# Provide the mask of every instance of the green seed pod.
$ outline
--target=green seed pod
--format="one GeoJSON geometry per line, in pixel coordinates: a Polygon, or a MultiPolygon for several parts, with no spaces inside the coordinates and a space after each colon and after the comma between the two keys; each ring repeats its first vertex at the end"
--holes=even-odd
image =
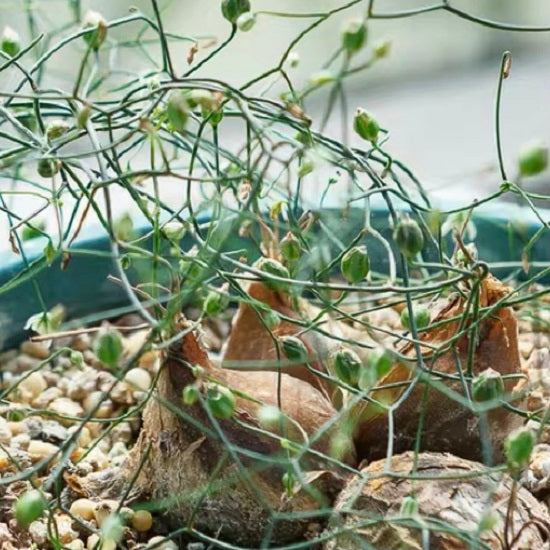
{"type": "Polygon", "coordinates": [[[80,128],[85,128],[90,115],[91,110],[89,105],[85,104],[78,111],[76,115],[77,126],[80,128]]]}
{"type": "Polygon", "coordinates": [[[19,526],[26,529],[30,524],[41,516],[47,508],[47,503],[41,492],[37,490],[29,490],[19,496],[14,507],[14,515],[19,526]]]}
{"type": "Polygon", "coordinates": [[[224,292],[210,291],[207,295],[204,301],[203,306],[203,311],[208,315],[215,315],[221,312],[225,311],[229,304],[229,296],[224,292]]]}
{"type": "Polygon", "coordinates": [[[492,368],[487,368],[472,380],[472,396],[475,401],[480,402],[488,401],[499,398],[504,392],[504,383],[501,374],[492,368]]]}
{"type": "Polygon", "coordinates": [[[354,351],[348,348],[341,348],[332,354],[330,363],[335,374],[341,381],[351,386],[357,386],[362,365],[360,358],[354,351]]]}
{"type": "Polygon", "coordinates": [[[100,13],[91,10],[86,13],[84,18],[83,27],[85,29],[91,29],[83,35],[85,42],[94,50],[98,50],[105,41],[107,33],[107,22],[100,13]]]}
{"type": "Polygon", "coordinates": [[[100,331],[94,342],[93,350],[98,359],[107,366],[114,368],[117,364],[122,355],[123,347],[121,334],[115,329],[105,329],[100,331]]]}
{"type": "Polygon", "coordinates": [[[321,86],[335,80],[335,75],[331,71],[327,70],[323,70],[313,74],[308,78],[309,82],[315,86],[321,86]]]}
{"type": "Polygon", "coordinates": [[[184,92],[180,90],[174,90],[169,95],[166,107],[166,115],[171,126],[174,131],[182,132],[185,128],[188,118],[188,106],[187,99],[184,92]]]}
{"type": "Polygon", "coordinates": [[[6,26],[3,31],[2,36],[0,40],[0,48],[3,52],[13,58],[20,50],[20,39],[19,35],[15,30],[8,26],[6,26]]]}
{"type": "Polygon", "coordinates": [[[539,141],[535,141],[528,143],[521,148],[519,153],[518,164],[520,175],[529,177],[536,175],[544,171],[548,165],[548,147],[539,141]]]}
{"type": "Polygon", "coordinates": [[[366,111],[361,108],[358,108],[353,121],[353,127],[356,133],[362,138],[371,142],[376,142],[378,137],[379,130],[379,126],[376,120],[366,111]]]}
{"type": "Polygon", "coordinates": [[[208,119],[209,124],[213,127],[217,127],[221,122],[224,115],[222,107],[214,110],[205,110],[204,108],[202,113],[204,118],[210,117],[208,119]]]}
{"type": "Polygon", "coordinates": [[[69,131],[71,127],[69,123],[61,119],[54,119],[56,120],[49,121],[46,127],[45,132],[46,136],[48,140],[52,140],[57,139],[65,134],[69,131]]]}
{"type": "Polygon", "coordinates": [[[212,93],[208,90],[204,89],[193,89],[188,93],[186,97],[188,106],[193,109],[199,106],[206,109],[212,109],[215,105],[214,97],[212,93]]]}
{"type": "Polygon", "coordinates": [[[510,468],[517,469],[527,462],[535,444],[535,435],[531,430],[525,427],[520,427],[509,434],[506,439],[504,444],[507,463],[510,468]]]}
{"type": "MultiPolygon", "coordinates": [[[[429,312],[426,307],[420,306],[413,306],[414,322],[417,330],[421,330],[430,324],[430,316],[429,312]]],[[[400,318],[402,326],[406,329],[410,331],[411,325],[408,307],[404,307],[401,313],[400,318]]]]}
{"type": "Polygon", "coordinates": [[[196,403],[199,397],[200,392],[198,388],[194,385],[191,384],[184,387],[182,394],[182,398],[184,405],[190,406],[196,403]]]}
{"type": "Polygon", "coordinates": [[[254,26],[256,22],[256,16],[251,12],[245,12],[238,17],[236,21],[237,26],[241,31],[246,32],[250,31],[254,26]]]}
{"type": "Polygon", "coordinates": [[[131,237],[133,230],[133,223],[132,219],[126,211],[113,222],[113,231],[115,238],[119,241],[127,241],[131,237]]]}
{"type": "MultiPolygon", "coordinates": [[[[268,274],[283,278],[288,278],[290,277],[288,269],[279,262],[271,258],[261,258],[255,265],[256,268],[268,274]]],[[[275,290],[285,290],[289,287],[287,282],[272,280],[266,278],[265,283],[267,286],[275,290]]]]}
{"type": "Polygon", "coordinates": [[[391,45],[391,41],[385,40],[378,43],[374,46],[373,52],[376,58],[382,58],[386,57],[389,53],[391,45]]]}
{"type": "Polygon", "coordinates": [[[19,422],[25,419],[26,418],[26,414],[24,410],[20,408],[11,408],[7,410],[6,419],[11,422],[19,422]]]}
{"type": "Polygon", "coordinates": [[[280,409],[274,405],[263,405],[258,408],[256,415],[261,427],[262,426],[265,429],[274,429],[280,426],[282,415],[280,409]]]}
{"type": "Polygon", "coordinates": [[[300,256],[301,250],[300,242],[298,238],[291,232],[287,232],[287,233],[280,243],[280,251],[283,258],[288,261],[291,262],[298,260],[300,256]]]}
{"type": "Polygon", "coordinates": [[[54,176],[59,170],[60,164],[59,162],[49,158],[43,158],[38,161],[37,168],[38,173],[41,177],[45,178],[49,178],[54,176]]]}
{"type": "Polygon", "coordinates": [[[367,31],[365,23],[359,20],[350,21],[342,31],[341,40],[342,46],[350,55],[360,50],[364,45],[367,35],[367,31]]]}
{"type": "Polygon", "coordinates": [[[393,232],[393,237],[400,252],[407,257],[412,257],[422,250],[424,246],[424,239],[422,231],[417,222],[407,217],[398,221],[393,232]]]}
{"type": "Polygon", "coordinates": [[[122,268],[122,269],[126,270],[130,268],[131,264],[131,259],[129,255],[127,254],[125,254],[120,257],[120,264],[122,268]]]}
{"type": "Polygon", "coordinates": [[[315,166],[314,162],[310,158],[304,157],[301,162],[298,168],[297,174],[298,178],[301,178],[309,174],[314,170],[315,166]]]}
{"type": "Polygon", "coordinates": [[[282,349],[287,359],[295,363],[303,363],[307,362],[308,353],[307,349],[304,344],[299,338],[288,335],[280,337],[279,341],[282,349]]]}
{"type": "Polygon", "coordinates": [[[162,231],[166,237],[170,240],[174,242],[179,242],[183,237],[186,231],[185,225],[177,221],[171,221],[166,223],[162,227],[162,231]]]}
{"type": "Polygon", "coordinates": [[[233,416],[235,407],[235,398],[231,390],[223,386],[215,384],[208,385],[206,392],[206,400],[211,411],[214,416],[221,419],[228,419],[233,416]]]}
{"type": "Polygon", "coordinates": [[[83,353],[79,351],[73,350],[70,353],[69,357],[70,363],[78,368],[82,368],[84,364],[84,360],[83,353]]]}
{"type": "Polygon", "coordinates": [[[353,284],[358,282],[365,278],[369,271],[369,259],[365,245],[360,246],[355,246],[346,251],[346,253],[342,256],[340,265],[341,273],[348,282],[353,284]]]}
{"type": "Polygon", "coordinates": [[[235,24],[240,16],[245,13],[251,11],[251,5],[249,0],[223,0],[221,4],[221,10],[224,17],[226,19],[233,24],[235,24]]]}

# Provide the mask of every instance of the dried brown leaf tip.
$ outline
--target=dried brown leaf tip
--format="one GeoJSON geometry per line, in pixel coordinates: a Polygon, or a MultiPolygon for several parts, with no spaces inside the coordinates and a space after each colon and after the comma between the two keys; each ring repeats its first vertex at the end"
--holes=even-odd
{"type": "MultiPolygon", "coordinates": [[[[357,423],[356,440],[359,457],[372,459],[384,456],[387,450],[389,428],[388,411],[392,412],[394,451],[398,452],[413,448],[417,437],[421,411],[422,417],[421,449],[450,452],[462,457],[476,460],[482,458],[482,440],[491,444],[485,452],[491,452],[495,461],[501,457],[503,438],[514,428],[522,423],[522,417],[497,403],[486,415],[474,411],[471,399],[471,379],[490,368],[503,376],[520,374],[520,358],[518,349],[517,324],[512,309],[500,305],[509,290],[499,281],[489,274],[480,284],[478,294],[479,308],[474,320],[472,304],[467,295],[457,295],[449,299],[434,317],[430,328],[420,333],[418,346],[411,342],[404,344],[399,351],[404,359],[395,362],[390,371],[379,380],[377,386],[369,395],[373,402],[361,405],[361,420],[357,423]]],[[[510,400],[519,378],[504,378],[504,399],[510,400]]]]}
{"type": "MultiPolygon", "coordinates": [[[[342,339],[352,341],[367,341],[365,334],[354,329],[349,325],[336,321],[305,300],[299,299],[293,301],[287,293],[271,289],[262,282],[253,282],[247,288],[249,300],[241,302],[233,321],[231,332],[223,351],[223,365],[230,367],[252,365],[261,366],[266,370],[278,371],[282,369],[284,373],[309,383],[335,401],[334,396],[337,387],[321,375],[329,373],[328,360],[330,353],[340,346],[342,339]],[[288,357],[280,340],[286,336],[295,336],[304,345],[306,361],[301,360],[297,357],[288,357]],[[273,326],[269,326],[262,317],[266,311],[275,312],[279,317],[273,326]]],[[[365,359],[367,352],[365,347],[357,347],[357,353],[365,359]]]]}

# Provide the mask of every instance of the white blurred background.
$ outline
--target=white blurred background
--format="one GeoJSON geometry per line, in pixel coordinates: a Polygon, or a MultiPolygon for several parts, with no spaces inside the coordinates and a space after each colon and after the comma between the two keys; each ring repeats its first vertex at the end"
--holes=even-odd
{"type": "MultiPolygon", "coordinates": [[[[385,148],[413,169],[425,187],[434,194],[467,200],[483,196],[498,187],[499,181],[494,133],[494,105],[498,74],[503,50],[510,50],[513,58],[511,74],[504,84],[502,115],[503,150],[510,177],[514,176],[516,153],[522,144],[536,137],[550,143],[550,32],[527,33],[491,29],[465,20],[445,11],[439,10],[409,18],[368,21],[369,45],[384,39],[391,40],[391,54],[370,70],[346,82],[350,111],[359,106],[367,108],[392,135],[385,148]]],[[[225,80],[238,86],[276,64],[292,39],[313,20],[304,18],[287,18],[262,15],[264,11],[291,12],[323,12],[342,4],[333,0],[252,0],[252,10],[259,13],[256,26],[249,33],[239,33],[231,45],[195,74],[225,80]]],[[[159,0],[166,31],[224,41],[231,26],[221,17],[219,0],[159,0]]],[[[329,19],[296,46],[301,62],[292,72],[293,82],[299,87],[312,73],[317,72],[338,46],[342,27],[348,19],[363,16],[368,2],[361,3],[329,19]]],[[[546,0],[453,0],[450,4],[477,16],[520,25],[550,26],[550,3],[546,0]]],[[[94,8],[110,20],[126,16],[133,6],[153,17],[150,0],[82,0],[82,12],[94,8]]],[[[38,29],[54,26],[68,16],[68,0],[41,0],[34,3],[38,29]]],[[[8,23],[28,40],[28,22],[23,7],[27,0],[0,0],[0,28],[8,23]]],[[[59,57],[54,66],[55,78],[74,80],[74,69],[81,51],[59,57]]],[[[374,13],[414,9],[427,3],[415,0],[377,0],[374,13]]],[[[122,70],[133,70],[143,64],[136,50],[120,50],[114,64],[122,70]]],[[[185,70],[189,43],[176,42],[170,46],[177,68],[185,70]]],[[[321,97],[310,104],[308,114],[314,118],[322,113],[326,98],[321,97]]],[[[334,115],[327,130],[339,135],[342,122],[334,115]]],[[[549,181],[544,176],[529,183],[533,187],[548,188],[549,181]]],[[[122,41],[126,31],[116,28],[109,35],[122,41]]],[[[197,53],[197,62],[209,51],[197,53]]],[[[0,87],[7,83],[0,74],[0,87]]]]}

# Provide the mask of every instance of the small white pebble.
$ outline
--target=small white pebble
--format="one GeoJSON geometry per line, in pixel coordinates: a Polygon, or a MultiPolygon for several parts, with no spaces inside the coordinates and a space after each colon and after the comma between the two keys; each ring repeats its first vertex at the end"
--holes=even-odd
{"type": "Polygon", "coordinates": [[[94,515],[95,503],[89,499],[83,498],[75,501],[71,504],[70,510],[71,514],[87,521],[94,519],[94,515]]]}
{"type": "Polygon", "coordinates": [[[21,433],[13,437],[11,441],[11,447],[23,450],[27,450],[29,446],[31,439],[29,434],[25,433],[21,433]]]}
{"type": "Polygon", "coordinates": [[[93,533],[87,538],[86,549],[89,550],[94,550],[97,546],[99,541],[99,537],[97,534],[93,533]]]}
{"type": "Polygon", "coordinates": [[[28,428],[27,424],[23,421],[11,421],[7,423],[11,432],[14,436],[24,433],[28,433],[28,428]]]}
{"type": "Polygon", "coordinates": [[[37,371],[30,374],[19,383],[18,388],[22,393],[28,393],[31,397],[32,400],[39,396],[41,392],[45,391],[48,387],[45,379],[41,372],[37,371]]]}
{"type": "Polygon", "coordinates": [[[109,460],[105,453],[95,446],[86,456],[82,461],[92,465],[93,469],[96,471],[101,471],[109,466],[109,460]]]}
{"type": "Polygon", "coordinates": [[[107,454],[111,457],[121,456],[127,454],[128,450],[126,446],[123,442],[118,441],[113,444],[112,444],[111,448],[107,454]]]}
{"type": "Polygon", "coordinates": [[[68,550],[84,550],[85,546],[83,541],[79,539],[76,539],[65,545],[63,546],[68,550]]]}
{"type": "MultiPolygon", "coordinates": [[[[72,417],[81,417],[84,412],[83,408],[76,402],[68,398],[60,397],[51,402],[48,407],[50,410],[60,415],[64,415],[72,417]]],[[[74,421],[70,419],[59,418],[59,422],[65,425],[71,425],[74,421]]]]}
{"type": "Polygon", "coordinates": [[[107,499],[95,504],[93,512],[97,524],[100,528],[103,523],[107,518],[112,513],[118,509],[118,502],[114,500],[107,500],[107,499]]]}
{"type": "Polygon", "coordinates": [[[168,539],[164,539],[164,537],[159,536],[155,536],[148,541],[147,548],[153,547],[157,550],[178,550],[177,545],[172,541],[168,539]]]}
{"type": "Polygon", "coordinates": [[[0,417],[0,443],[5,444],[9,444],[12,438],[12,432],[8,422],[2,417],[0,417]]]}
{"type": "Polygon", "coordinates": [[[134,514],[131,520],[131,524],[133,528],[140,532],[145,532],[152,528],[153,520],[152,516],[150,512],[146,510],[137,510],[134,514]]]}
{"type": "Polygon", "coordinates": [[[30,456],[33,461],[38,461],[44,458],[49,457],[57,453],[58,449],[56,445],[38,440],[31,440],[28,447],[28,452],[30,456]]]}
{"type": "Polygon", "coordinates": [[[20,347],[20,351],[32,357],[43,360],[49,357],[50,353],[49,348],[38,342],[24,341],[20,347]]]}
{"type": "Polygon", "coordinates": [[[152,383],[152,378],[150,374],[145,369],[139,367],[129,370],[125,375],[124,379],[129,386],[134,390],[138,390],[145,391],[149,389],[152,383]]]}

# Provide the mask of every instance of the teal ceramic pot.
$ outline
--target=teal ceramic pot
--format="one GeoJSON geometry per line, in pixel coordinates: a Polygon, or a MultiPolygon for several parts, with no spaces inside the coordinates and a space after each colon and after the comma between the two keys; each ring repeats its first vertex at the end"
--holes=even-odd
{"type": "MultiPolygon", "coordinates": [[[[42,257],[44,241],[29,241],[25,243],[26,262],[12,252],[0,254],[0,350],[16,345],[29,334],[24,329],[27,318],[42,310],[36,289],[38,289],[48,309],[62,303],[67,312],[67,318],[81,318],[95,313],[114,314],[132,310],[128,296],[121,286],[109,279],[109,275],[117,275],[116,267],[111,257],[108,240],[103,232],[95,231],[88,234],[75,243],[74,252],[66,269],[61,269],[59,256],[48,266],[42,257]]],[[[488,203],[477,208],[471,217],[476,230],[475,240],[480,260],[488,263],[496,275],[502,278],[510,276],[525,277],[520,265],[524,247],[543,225],[530,209],[505,203],[488,203]]],[[[346,243],[355,237],[364,225],[364,210],[325,209],[317,213],[334,238],[331,246],[336,249],[338,240],[346,243]]],[[[545,231],[531,248],[529,278],[550,266],[550,232],[545,231]]],[[[364,240],[369,250],[371,269],[381,272],[388,271],[387,252],[374,237],[367,235],[364,240]]],[[[373,206],[370,219],[373,227],[387,237],[391,236],[388,212],[381,206],[373,206]]],[[[223,247],[225,251],[247,248],[248,241],[240,239],[236,235],[226,239],[223,247]]],[[[186,236],[180,244],[186,249],[193,245],[191,237],[186,236]]],[[[127,272],[135,281],[140,269],[132,268],[127,272]]],[[[538,211],[545,221],[550,220],[550,211],[538,211]]],[[[434,250],[427,248],[427,256],[436,259],[434,250]]],[[[249,250],[249,259],[258,254],[255,250],[249,250]]],[[[447,246],[450,247],[450,237],[446,237],[447,246]]],[[[547,275],[539,281],[549,281],[547,275]]],[[[145,233],[149,228],[143,227],[145,233]]]]}

